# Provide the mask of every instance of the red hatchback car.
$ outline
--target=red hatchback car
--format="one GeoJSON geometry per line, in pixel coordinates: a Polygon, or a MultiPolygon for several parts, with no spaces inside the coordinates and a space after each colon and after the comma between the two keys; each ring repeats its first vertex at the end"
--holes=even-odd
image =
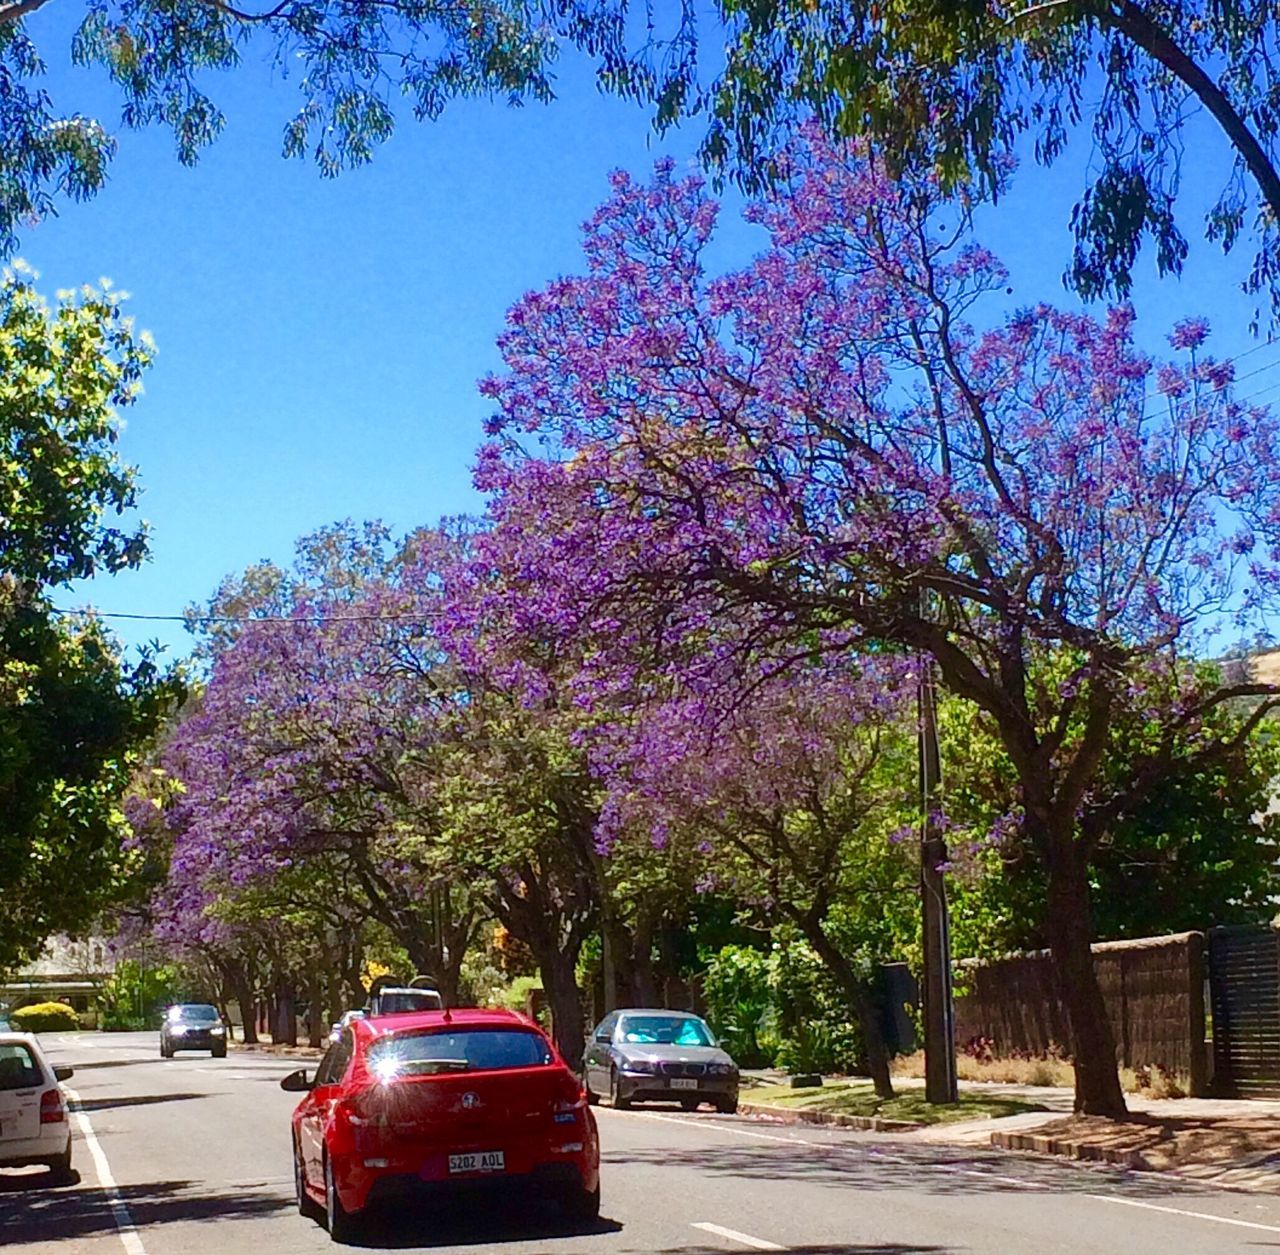
{"type": "Polygon", "coordinates": [[[312,1078],[302,1069],[281,1080],[282,1089],[307,1093],[291,1117],[298,1210],[312,1216],[323,1210],[332,1239],[343,1242],[351,1237],[361,1214],[373,1204],[444,1189],[527,1185],[556,1195],[573,1219],[592,1220],[599,1212],[599,1146],[596,1124],[579,1081],[536,1023],[508,1010],[457,1009],[372,1017],[352,1022],[329,1049],[312,1078]]]}

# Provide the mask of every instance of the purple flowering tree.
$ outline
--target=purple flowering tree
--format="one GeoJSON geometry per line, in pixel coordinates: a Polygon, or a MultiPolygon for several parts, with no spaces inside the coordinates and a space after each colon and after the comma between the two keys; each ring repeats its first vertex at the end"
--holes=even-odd
{"type": "Polygon", "coordinates": [[[909,828],[915,797],[915,736],[909,715],[915,688],[897,659],[885,658],[856,667],[807,665],[753,684],[750,702],[735,702],[727,686],[712,694],[671,698],[649,706],[636,726],[602,724],[592,754],[609,789],[602,831],[623,834],[610,842],[610,861],[624,856],[643,839],[661,848],[677,838],[704,869],[705,887],[727,890],[742,904],[743,915],[770,928],[781,923],[804,938],[841,993],[863,1043],[869,1071],[878,1095],[894,1096],[878,986],[880,964],[892,960],[905,932],[914,940],[916,862],[900,844],[904,820],[909,828]],[[708,699],[725,700],[709,735],[708,699]]]}
{"type": "Polygon", "coordinates": [[[1069,1020],[1079,1111],[1123,1113],[1111,1031],[1091,961],[1090,858],[1111,827],[1177,772],[1231,751],[1205,715],[1234,698],[1262,699],[1231,740],[1249,736],[1277,699],[1268,685],[1210,683],[1189,664],[1224,617],[1260,615],[1276,593],[1280,506],[1276,422],[1232,393],[1232,367],[1205,354],[1203,324],[1181,324],[1172,335],[1173,360],[1158,363],[1135,346],[1133,310],[1119,306],[1101,320],[1041,305],[1006,315],[998,307],[1006,276],[994,255],[971,241],[962,207],[937,212],[929,183],[895,183],[876,164],[811,137],[785,164],[780,185],[750,212],[767,241],[744,268],[713,275],[707,255],[718,211],[697,179],[678,179],[668,162],[644,185],[623,176],[585,230],[586,269],[520,301],[500,342],[507,370],[483,384],[496,409],[476,480],[492,497],[492,560],[503,567],[525,630],[584,649],[575,696],[591,709],[641,704],[663,686],[692,697],[686,718],[715,723],[725,688],[748,701],[754,676],[783,674],[803,658],[890,654],[930,659],[946,687],[992,722],[1016,778],[1016,803],[1005,820],[1034,854],[1047,887],[1045,923],[1069,1020]],[[1107,772],[1115,716],[1138,703],[1150,735],[1120,773],[1107,772]],[[1044,663],[1066,656],[1066,674],[1044,663]]]}

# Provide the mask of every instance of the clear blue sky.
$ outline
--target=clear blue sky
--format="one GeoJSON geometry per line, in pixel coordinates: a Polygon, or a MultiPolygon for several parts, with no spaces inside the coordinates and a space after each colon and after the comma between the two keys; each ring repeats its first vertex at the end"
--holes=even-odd
{"type": "MultiPolygon", "coordinates": [[[[161,350],[142,399],[128,414],[122,454],[142,468],[144,515],[153,525],[152,561],[145,567],[60,596],[63,605],[92,603],[102,610],[167,615],[208,596],[222,577],[264,557],[287,563],[295,537],[338,518],[381,518],[400,531],[479,506],[468,469],[486,409],[474,381],[498,363],[493,343],[506,310],[523,292],[579,265],[578,227],[606,193],[606,172],[620,166],[641,172],[662,152],[686,161],[696,146],[697,129],[657,141],[642,110],[599,95],[581,63],[565,61],[559,103],[516,110],[479,101],[453,105],[436,124],[404,122],[370,167],[325,181],[307,163],[280,158],[281,129],[296,101],[294,88],[251,59],[238,75],[211,76],[208,89],[229,117],[226,131],[193,171],[179,166],[166,131],[122,132],[110,187],[89,203],[64,205],[60,216],[27,233],[21,249],[47,292],[105,275],[130,292],[137,323],[153,332],[161,350]]],[[[1049,174],[1027,165],[1008,201],[984,214],[982,235],[1014,272],[1010,305],[1065,300],[1059,280],[1067,255],[1067,218],[1079,175],[1069,167],[1049,174]]],[[[1226,262],[1197,236],[1184,280],[1157,283],[1145,258],[1136,299],[1145,340],[1153,350],[1175,317],[1205,312],[1215,324],[1214,348],[1223,355],[1246,350],[1249,305],[1234,286],[1246,258],[1226,262]]],[[[115,123],[120,107],[102,73],[70,67],[67,30],[79,7],[50,5],[28,23],[49,65],[47,87],[58,103],[115,123]]],[[[191,643],[180,625],[113,623],[126,643],[159,638],[181,655],[191,643]]],[[[1217,135],[1206,130],[1187,155],[1192,179],[1222,162],[1217,135]]],[[[1256,352],[1241,372],[1280,359],[1280,347],[1256,352]]],[[[747,247],[746,228],[728,233],[726,254],[747,247]]],[[[1242,392],[1266,387],[1280,370],[1246,381],[1242,392]]]]}

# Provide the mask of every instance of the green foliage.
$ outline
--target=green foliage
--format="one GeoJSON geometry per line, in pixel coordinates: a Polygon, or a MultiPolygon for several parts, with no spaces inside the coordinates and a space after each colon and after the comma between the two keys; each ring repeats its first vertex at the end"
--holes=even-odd
{"type": "Polygon", "coordinates": [[[10,1021],[16,1031],[33,1033],[63,1031],[74,1031],[80,1028],[79,1017],[72,1007],[66,1004],[57,1002],[45,1002],[22,1007],[11,1013],[10,1021]]]}
{"type": "Polygon", "coordinates": [[[775,1026],[777,1008],[771,976],[773,964],[770,956],[747,946],[726,946],[710,958],[703,979],[703,993],[707,1006],[708,1020],[724,1048],[741,1067],[772,1066],[775,1061],[777,1046],[775,1026]]]}
{"type": "MultiPolygon", "coordinates": [[[[863,1069],[864,1057],[861,1035],[844,994],[813,950],[802,942],[789,939],[776,944],[770,984],[778,1015],[780,1042],[776,1057],[776,1065],[789,1072],[849,1073],[863,1069]]],[[[871,972],[864,975],[872,984],[871,972]]]]}
{"type": "Polygon", "coordinates": [[[149,649],[131,667],[122,660],[112,639],[92,620],[63,621],[53,613],[45,589],[100,572],[138,566],[146,553],[146,527],[117,525],[135,501],[135,472],[116,455],[117,410],[132,403],[152,349],[120,311],[121,297],[106,284],[63,297],[52,310],[35,292],[25,271],[6,271],[0,278],[0,964],[20,960],[53,931],[77,932],[121,891],[130,866],[122,845],[128,831],[121,805],[144,744],[182,689],[177,676],[162,676],[149,649]]]}
{"type": "Polygon", "coordinates": [[[543,991],[542,979],[537,976],[517,976],[499,995],[500,1005],[511,1010],[527,1013],[530,993],[543,991]]]}
{"type": "MultiPolygon", "coordinates": [[[[1269,918],[1280,881],[1280,817],[1269,811],[1275,779],[1280,778],[1280,740],[1269,723],[1257,733],[1212,763],[1182,770],[1175,759],[1163,786],[1142,797],[1120,817],[1092,854],[1091,885],[1096,937],[1101,940],[1141,937],[1269,918]]],[[[953,946],[956,957],[992,957],[1011,950],[1044,947],[1045,875],[1039,852],[1008,839],[990,848],[981,840],[1001,812],[1017,803],[1011,792],[1012,770],[987,720],[951,702],[942,713],[943,758],[947,765],[946,810],[957,827],[950,835],[961,866],[950,887],[953,946]]],[[[1133,772],[1159,731],[1138,709],[1116,720],[1108,747],[1106,771],[1112,782],[1122,782],[1133,772]]],[[[1248,711],[1223,707],[1209,715],[1210,728],[1225,744],[1237,734],[1248,711]]],[[[1053,684],[1056,669],[1048,665],[1035,682],[1053,684]]]]}
{"type": "Polygon", "coordinates": [[[115,449],[119,427],[117,411],[133,403],[140,390],[140,380],[154,353],[147,335],[135,336],[132,321],[121,313],[122,296],[107,284],[66,295],[53,309],[34,291],[28,271],[5,271],[0,281],[0,576],[27,590],[139,565],[146,554],[146,525],[121,528],[114,521],[135,506],[136,470],[120,461],[115,449]]]}
{"type": "Polygon", "coordinates": [[[163,1008],[179,999],[179,971],[173,966],[150,967],[132,959],[119,962],[113,974],[104,982],[99,998],[101,1028],[110,1031],[139,1031],[154,1027],[163,1008]]]}
{"type": "Polygon", "coordinates": [[[709,958],[703,983],[708,1019],[725,1048],[741,1067],[777,1066],[789,1072],[847,1072],[856,1070],[863,1061],[861,1038],[846,996],[813,950],[782,927],[777,934],[780,938],[767,953],[747,946],[727,946],[709,958]]]}

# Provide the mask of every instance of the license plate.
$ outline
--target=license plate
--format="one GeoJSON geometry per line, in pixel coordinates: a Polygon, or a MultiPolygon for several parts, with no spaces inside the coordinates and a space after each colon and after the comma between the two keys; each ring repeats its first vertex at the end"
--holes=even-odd
{"type": "Polygon", "coordinates": [[[505,1156],[503,1151],[449,1154],[448,1165],[450,1174],[501,1172],[505,1170],[505,1156]]]}
{"type": "Polygon", "coordinates": [[[697,1090],[699,1083],[697,1079],[677,1078],[672,1078],[669,1082],[670,1088],[676,1090],[697,1090]]]}

